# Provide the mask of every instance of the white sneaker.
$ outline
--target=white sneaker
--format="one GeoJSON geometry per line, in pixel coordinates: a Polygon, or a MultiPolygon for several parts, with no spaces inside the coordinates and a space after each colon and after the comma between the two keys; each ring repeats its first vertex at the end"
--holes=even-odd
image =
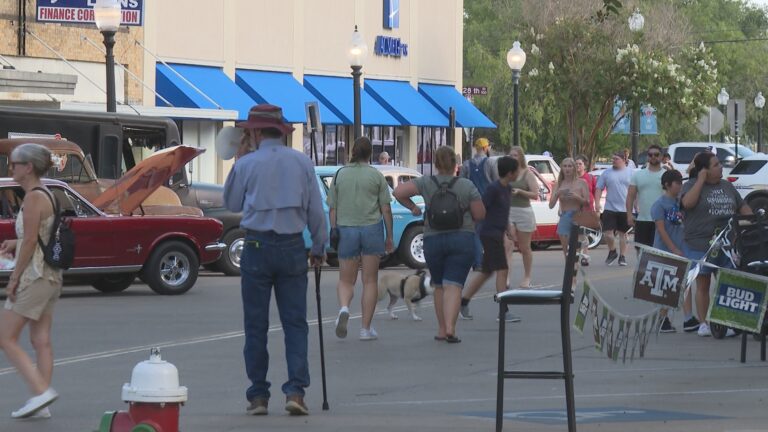
{"type": "Polygon", "coordinates": [[[12,418],[27,418],[54,402],[59,396],[57,392],[51,388],[49,388],[41,394],[33,397],[28,400],[23,407],[16,411],[12,411],[12,418]]]}
{"type": "Polygon", "coordinates": [[[725,337],[733,337],[737,336],[737,333],[732,328],[728,328],[726,332],[725,337]]]}
{"type": "Polygon", "coordinates": [[[712,336],[710,328],[707,323],[704,322],[699,325],[698,332],[698,336],[704,337],[708,337],[712,336]]]}
{"type": "Polygon", "coordinates": [[[51,413],[48,407],[46,407],[34,413],[30,418],[34,418],[45,419],[51,418],[51,413]]]}
{"type": "Polygon", "coordinates": [[[358,338],[362,341],[368,341],[375,340],[379,337],[373,327],[369,328],[371,329],[367,329],[361,328],[360,333],[360,337],[358,338]]]}
{"type": "Polygon", "coordinates": [[[339,313],[336,320],[335,325],[335,333],[338,338],[346,338],[347,334],[347,326],[349,318],[349,310],[342,309],[339,313]]]}

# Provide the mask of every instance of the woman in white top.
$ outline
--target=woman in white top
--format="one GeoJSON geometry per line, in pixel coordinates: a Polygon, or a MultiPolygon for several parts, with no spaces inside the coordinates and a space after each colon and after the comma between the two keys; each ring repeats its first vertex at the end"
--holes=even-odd
{"type": "Polygon", "coordinates": [[[16,220],[16,230],[17,240],[4,240],[0,246],[0,254],[7,256],[15,255],[15,266],[6,288],[7,298],[4,309],[0,315],[0,345],[8,359],[23,378],[33,396],[22,408],[11,413],[13,418],[24,418],[32,416],[51,417],[46,407],[56,400],[59,395],[50,387],[53,368],[53,355],[51,345],[51,328],[54,305],[60,294],[62,283],[62,272],[44,262],[44,253],[38,243],[38,237],[47,245],[54,220],[53,194],[41,183],[41,178],[52,165],[50,150],[38,144],[23,144],[12,151],[9,164],[13,171],[13,178],[24,189],[24,199],[16,220]],[[31,342],[35,352],[36,364],[19,344],[18,340],[23,329],[28,324],[31,342]]]}

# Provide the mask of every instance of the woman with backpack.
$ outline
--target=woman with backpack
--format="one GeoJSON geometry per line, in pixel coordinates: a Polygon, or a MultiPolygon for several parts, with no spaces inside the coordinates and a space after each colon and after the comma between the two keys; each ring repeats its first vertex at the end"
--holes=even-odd
{"type": "Polygon", "coordinates": [[[7,299],[0,317],[0,344],[8,359],[23,378],[33,395],[21,409],[12,412],[12,418],[50,417],[47,407],[59,397],[51,385],[53,366],[53,356],[51,344],[51,327],[54,306],[60,294],[62,285],[62,271],[49,265],[44,258],[44,252],[38,238],[45,244],[49,241],[55,218],[52,193],[42,184],[41,178],[52,167],[51,152],[43,146],[36,144],[22,144],[12,151],[9,163],[12,169],[14,180],[21,186],[25,193],[22,205],[16,219],[16,230],[17,240],[4,240],[0,246],[0,254],[15,257],[15,266],[6,288],[7,299]],[[36,354],[36,364],[19,344],[18,340],[23,329],[28,324],[31,342],[36,354]]]}
{"type": "Polygon", "coordinates": [[[434,304],[439,327],[435,340],[456,343],[460,342],[455,329],[461,303],[461,292],[473,262],[475,223],[485,218],[485,211],[479,191],[470,180],[453,176],[456,166],[456,155],[450,146],[442,146],[435,152],[435,164],[439,175],[421,177],[408,182],[399,184],[394,193],[395,198],[416,216],[421,215],[421,210],[410,198],[417,195],[423,196],[426,208],[426,214],[424,220],[424,255],[430,272],[431,284],[434,288],[434,304]]]}

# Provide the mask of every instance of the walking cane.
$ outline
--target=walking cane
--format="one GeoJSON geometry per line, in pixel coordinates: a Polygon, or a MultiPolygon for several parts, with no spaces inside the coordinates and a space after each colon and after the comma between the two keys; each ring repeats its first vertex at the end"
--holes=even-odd
{"type": "Polygon", "coordinates": [[[321,370],[323,393],[323,399],[322,410],[329,410],[329,406],[327,397],[325,364],[324,351],[324,345],[322,325],[321,301],[320,290],[321,266],[317,265],[314,269],[315,277],[316,291],[317,313],[321,362],[321,370]]]}

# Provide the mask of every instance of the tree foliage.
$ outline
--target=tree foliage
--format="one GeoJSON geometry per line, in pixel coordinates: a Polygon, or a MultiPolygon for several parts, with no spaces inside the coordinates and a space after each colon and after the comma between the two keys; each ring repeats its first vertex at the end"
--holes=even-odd
{"type": "Polygon", "coordinates": [[[614,104],[617,99],[628,102],[623,106],[633,106],[638,102],[651,103],[657,110],[660,135],[642,137],[641,148],[652,143],[666,144],[683,140],[704,139],[694,126],[706,106],[715,104],[715,95],[720,87],[727,87],[732,96],[749,94],[748,103],[767,80],[759,59],[766,59],[765,41],[758,47],[755,42],[700,44],[722,38],[740,39],[762,37],[768,27],[764,11],[747,6],[741,1],[717,0],[650,0],[637,2],[610,0],[467,0],[465,4],[464,82],[468,85],[488,85],[489,95],[473,101],[498,124],[498,129],[478,132],[491,137],[498,149],[507,147],[512,140],[512,80],[505,54],[514,40],[520,40],[528,56],[520,82],[521,142],[529,152],[553,151],[558,157],[578,151],[598,156],[628,144],[627,135],[611,135],[614,104]],[[633,34],[628,28],[627,19],[636,6],[646,18],[642,34],[633,34]],[[755,59],[754,50],[757,46],[759,56],[755,59]]]}

